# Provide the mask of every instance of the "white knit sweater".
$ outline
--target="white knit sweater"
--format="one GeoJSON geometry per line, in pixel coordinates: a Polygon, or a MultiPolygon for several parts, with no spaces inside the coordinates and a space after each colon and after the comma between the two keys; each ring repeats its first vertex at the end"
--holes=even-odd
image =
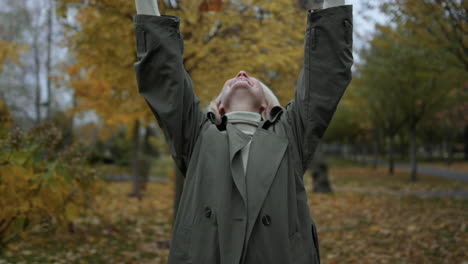
{"type": "MultiPolygon", "coordinates": [[[[244,133],[252,137],[256,130],[261,120],[261,115],[257,113],[252,112],[238,111],[226,113],[227,118],[229,123],[235,126],[244,133]]],[[[251,139],[241,150],[242,160],[243,162],[244,172],[245,175],[246,171],[248,159],[251,142],[251,139]]]]}

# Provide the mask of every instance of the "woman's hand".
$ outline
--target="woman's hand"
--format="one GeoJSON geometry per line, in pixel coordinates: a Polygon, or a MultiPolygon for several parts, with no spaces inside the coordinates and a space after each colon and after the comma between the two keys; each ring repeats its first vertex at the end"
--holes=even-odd
{"type": "Polygon", "coordinates": [[[147,15],[160,16],[160,12],[159,12],[157,0],[135,0],[137,12],[137,14],[142,15],[147,15]]]}

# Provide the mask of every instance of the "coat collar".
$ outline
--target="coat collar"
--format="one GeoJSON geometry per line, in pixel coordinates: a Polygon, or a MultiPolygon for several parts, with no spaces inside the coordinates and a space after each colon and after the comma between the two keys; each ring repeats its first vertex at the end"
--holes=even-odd
{"type": "MultiPolygon", "coordinates": [[[[262,120],[262,121],[259,126],[260,127],[267,129],[277,121],[278,121],[280,117],[285,110],[282,106],[278,105],[273,107],[270,111],[270,119],[266,120],[262,120]]],[[[228,120],[226,115],[221,116],[221,122],[220,124],[216,124],[216,118],[214,112],[210,110],[209,109],[206,113],[206,115],[207,119],[211,121],[211,123],[215,124],[220,131],[222,131],[226,130],[226,126],[228,120]]]]}

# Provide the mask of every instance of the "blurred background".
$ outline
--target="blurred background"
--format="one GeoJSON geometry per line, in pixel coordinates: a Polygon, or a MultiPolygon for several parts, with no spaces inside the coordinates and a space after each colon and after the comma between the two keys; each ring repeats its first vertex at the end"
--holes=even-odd
{"type": "MultiPolygon", "coordinates": [[[[168,152],[162,132],[137,89],[133,65],[137,61],[132,17],[135,13],[134,0],[0,0],[0,263],[166,263],[173,218],[183,186],[183,176],[176,170],[168,152]]],[[[342,99],[308,172],[304,176],[312,216],[318,227],[321,263],[435,263],[468,264],[468,31],[467,18],[468,0],[386,0],[378,1],[348,0],[354,7],[354,55],[353,80],[342,99]]],[[[203,108],[218,95],[225,81],[243,69],[268,84],[285,106],[293,96],[295,83],[302,64],[306,9],[320,6],[321,0],[159,0],[161,13],[179,16],[185,42],[184,63],[193,80],[195,91],[203,108]]]]}

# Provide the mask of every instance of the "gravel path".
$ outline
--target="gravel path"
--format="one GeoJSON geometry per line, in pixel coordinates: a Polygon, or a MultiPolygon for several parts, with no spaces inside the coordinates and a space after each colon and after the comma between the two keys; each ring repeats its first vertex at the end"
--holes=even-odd
{"type": "MultiPolygon", "coordinates": [[[[445,169],[431,166],[427,165],[422,165],[418,164],[417,169],[418,173],[449,179],[461,181],[468,182],[468,174],[464,172],[460,172],[452,171],[445,169]]],[[[411,163],[397,162],[395,164],[395,168],[403,169],[410,171],[411,169],[411,163]]],[[[388,166],[388,161],[384,160],[379,160],[378,162],[379,166],[388,166]]],[[[373,159],[370,157],[366,157],[360,162],[373,163],[373,159]]]]}
{"type": "Polygon", "coordinates": [[[419,190],[410,191],[404,190],[395,190],[375,189],[361,188],[339,187],[334,187],[334,191],[339,192],[350,192],[354,193],[375,194],[380,194],[400,196],[413,196],[423,198],[447,198],[464,199],[468,199],[468,191],[458,191],[450,190],[446,191],[440,190],[441,191],[419,190]]]}
{"type": "MultiPolygon", "coordinates": [[[[418,165],[417,170],[418,168],[418,173],[422,173],[424,174],[431,175],[439,177],[467,182],[468,182],[468,174],[466,173],[460,172],[456,172],[440,168],[430,166],[426,165],[418,165]]],[[[411,170],[411,165],[407,163],[397,163],[394,165],[398,168],[407,170],[411,170]]]]}

